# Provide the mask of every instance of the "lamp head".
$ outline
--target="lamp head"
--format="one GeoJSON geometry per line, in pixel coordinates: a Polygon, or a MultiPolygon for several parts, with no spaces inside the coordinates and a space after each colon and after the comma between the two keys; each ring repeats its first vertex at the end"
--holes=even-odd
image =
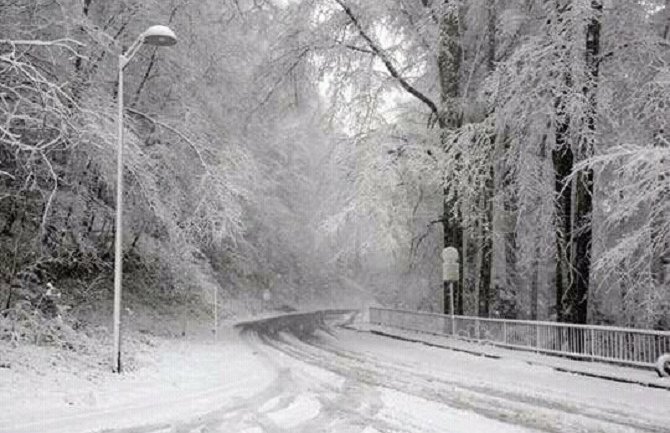
{"type": "Polygon", "coordinates": [[[161,25],[155,25],[148,28],[142,35],[144,43],[157,46],[171,46],[177,44],[177,39],[175,34],[169,27],[161,25]]]}

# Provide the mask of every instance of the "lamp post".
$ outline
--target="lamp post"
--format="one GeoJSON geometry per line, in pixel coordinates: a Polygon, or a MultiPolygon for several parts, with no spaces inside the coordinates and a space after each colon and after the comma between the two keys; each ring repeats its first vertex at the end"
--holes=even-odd
{"type": "Polygon", "coordinates": [[[120,373],[122,369],[121,362],[120,325],[122,282],[122,240],[123,176],[123,112],[124,108],[123,87],[123,72],[125,67],[144,43],[157,46],[171,46],[177,42],[174,32],[166,26],[156,25],[150,27],[138,37],[126,52],[119,55],[118,68],[118,89],[117,93],[118,103],[118,115],[117,124],[118,128],[117,171],[116,223],[115,240],[114,285],[113,347],[113,371],[120,373]]]}

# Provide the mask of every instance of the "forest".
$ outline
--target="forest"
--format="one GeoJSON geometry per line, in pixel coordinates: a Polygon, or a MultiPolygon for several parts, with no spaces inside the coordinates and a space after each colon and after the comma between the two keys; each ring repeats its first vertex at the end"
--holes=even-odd
{"type": "Polygon", "coordinates": [[[0,0],[0,340],[71,344],[73,334],[93,325],[110,327],[113,289],[117,132],[118,58],[149,25],[162,24],[174,30],[179,42],[173,47],[143,46],[124,72],[124,302],[132,309],[150,308],[165,316],[206,316],[214,299],[219,299],[221,316],[353,301],[437,312],[446,312],[441,253],[445,246],[457,247],[462,260],[454,298],[456,314],[670,329],[670,13],[670,0],[0,0]]]}

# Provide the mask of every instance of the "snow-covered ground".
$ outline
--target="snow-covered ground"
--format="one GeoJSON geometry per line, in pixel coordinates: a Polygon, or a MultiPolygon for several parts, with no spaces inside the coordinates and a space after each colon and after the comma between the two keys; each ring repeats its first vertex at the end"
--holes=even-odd
{"type": "Polygon", "coordinates": [[[31,362],[23,366],[14,364],[11,369],[0,369],[0,433],[43,433],[54,432],[73,433],[152,424],[163,425],[184,419],[191,419],[243,398],[251,396],[267,387],[274,378],[274,371],[231,329],[223,334],[216,345],[212,341],[160,340],[155,348],[136,354],[137,367],[132,371],[119,376],[109,372],[107,366],[96,366],[79,363],[72,364],[62,359],[62,354],[45,348],[31,347],[31,362]]]}
{"type": "MultiPolygon", "coordinates": [[[[169,433],[241,432],[252,433],[300,432],[372,433],[389,432],[481,433],[574,432],[670,432],[670,391],[564,373],[544,365],[531,365],[521,359],[509,358],[493,359],[341,328],[320,330],[310,335],[311,325],[289,327],[285,318],[279,327],[272,328],[269,320],[241,336],[228,332],[217,345],[200,343],[166,343],[155,352],[164,354],[154,368],[145,367],[120,378],[107,376],[94,384],[84,378],[37,390],[45,380],[36,375],[12,375],[14,382],[8,384],[0,371],[1,393],[0,431],[8,433],[101,431],[132,433],[169,433]],[[67,397],[75,404],[58,401],[67,397]]],[[[296,315],[291,320],[306,320],[304,316],[296,315]]]]}

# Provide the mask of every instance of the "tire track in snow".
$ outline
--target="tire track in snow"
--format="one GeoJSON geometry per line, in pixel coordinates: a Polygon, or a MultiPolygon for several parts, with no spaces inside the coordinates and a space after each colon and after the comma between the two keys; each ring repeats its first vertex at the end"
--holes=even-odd
{"type": "Polygon", "coordinates": [[[247,334],[247,341],[278,374],[272,385],[252,398],[240,400],[235,404],[185,422],[181,422],[170,425],[154,425],[114,431],[113,433],[203,433],[226,432],[267,433],[301,432],[308,433],[329,432],[376,433],[380,432],[421,433],[423,430],[407,430],[374,417],[382,406],[381,399],[377,391],[354,381],[299,361],[263,343],[261,338],[253,334],[247,334]]]}
{"type": "Polygon", "coordinates": [[[359,380],[372,386],[386,387],[461,409],[475,412],[490,418],[551,432],[625,432],[640,431],[658,433],[667,432],[667,427],[640,420],[632,419],[614,412],[591,407],[581,407],[518,393],[513,393],[436,378],[409,371],[412,366],[403,366],[358,353],[354,353],[328,343],[325,338],[320,338],[315,334],[281,334],[274,331],[258,335],[265,343],[296,358],[343,375],[354,376],[359,380]]]}
{"type": "Polygon", "coordinates": [[[353,316],[339,313],[299,314],[249,323],[242,333],[244,338],[277,374],[275,381],[264,391],[250,398],[236,400],[233,404],[192,420],[171,425],[157,425],[119,431],[114,433],[213,433],[217,432],[274,433],[294,432],[301,433],[377,433],[386,432],[409,433],[436,433],[482,431],[528,432],[532,431],[590,433],[667,432],[667,427],[642,419],[632,419],[603,407],[589,405],[582,407],[552,397],[494,388],[475,383],[464,383],[454,379],[428,375],[410,363],[391,361],[379,356],[350,349],[339,337],[345,335],[333,327],[348,320],[353,316]]]}

